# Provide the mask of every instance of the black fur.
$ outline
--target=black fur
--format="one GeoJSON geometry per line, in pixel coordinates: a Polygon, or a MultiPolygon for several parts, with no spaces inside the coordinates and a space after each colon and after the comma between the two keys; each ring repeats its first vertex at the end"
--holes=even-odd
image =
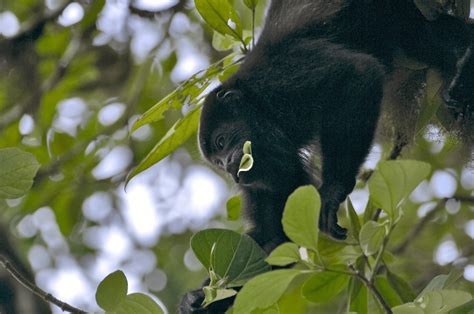
{"type": "MultiPolygon", "coordinates": [[[[344,239],[347,231],[337,224],[337,212],[339,205],[353,189],[356,176],[371,146],[379,114],[385,79],[391,73],[394,56],[402,50],[407,56],[439,69],[445,78],[453,83],[445,94],[449,100],[465,109],[474,99],[474,61],[469,49],[472,41],[469,27],[462,20],[444,14],[434,21],[427,21],[411,0],[273,0],[269,9],[265,27],[256,46],[248,55],[238,71],[208,96],[202,111],[199,135],[200,147],[205,158],[213,164],[230,173],[242,190],[243,206],[249,221],[253,226],[249,234],[268,252],[286,240],[281,224],[281,216],[287,196],[299,186],[311,183],[318,187],[323,201],[319,229],[337,239],[344,239]],[[316,144],[320,147],[322,159],[322,186],[314,178],[306,153],[316,144]],[[250,171],[237,176],[243,143],[248,140],[252,142],[254,165],[250,171]]],[[[192,313],[198,309],[202,296],[192,292],[184,297],[180,313],[192,313]]],[[[211,307],[207,312],[214,312],[211,307]]]]}

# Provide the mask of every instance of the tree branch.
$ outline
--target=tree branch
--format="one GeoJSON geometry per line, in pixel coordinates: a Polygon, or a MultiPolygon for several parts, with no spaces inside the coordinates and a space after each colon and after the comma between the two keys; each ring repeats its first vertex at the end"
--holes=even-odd
{"type": "Polygon", "coordinates": [[[373,282],[370,281],[361,274],[360,273],[357,269],[355,269],[353,265],[349,265],[349,268],[353,271],[353,275],[358,278],[358,279],[364,283],[368,290],[370,290],[380,304],[387,314],[391,314],[393,313],[390,307],[386,302],[381,294],[375,286],[373,282]]]}
{"type": "Polygon", "coordinates": [[[26,288],[34,294],[40,297],[44,300],[59,307],[64,311],[77,314],[86,314],[86,312],[61,301],[50,294],[46,292],[29,280],[24,276],[11,264],[7,258],[0,254],[0,265],[15,279],[26,288]]]}

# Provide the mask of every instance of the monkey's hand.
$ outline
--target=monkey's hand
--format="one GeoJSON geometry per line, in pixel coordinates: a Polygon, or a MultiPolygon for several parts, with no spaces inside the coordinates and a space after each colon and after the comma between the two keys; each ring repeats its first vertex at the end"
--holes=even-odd
{"type": "Polygon", "coordinates": [[[338,240],[342,240],[346,239],[347,235],[347,229],[344,228],[338,225],[337,211],[339,204],[335,205],[330,202],[323,202],[322,207],[320,212],[319,225],[320,231],[325,233],[338,240]]]}

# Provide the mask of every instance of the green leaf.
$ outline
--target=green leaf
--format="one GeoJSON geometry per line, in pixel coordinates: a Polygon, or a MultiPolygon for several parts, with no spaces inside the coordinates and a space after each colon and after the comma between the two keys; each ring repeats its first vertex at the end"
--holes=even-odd
{"type": "Polygon", "coordinates": [[[235,195],[233,196],[227,200],[226,205],[227,214],[228,220],[235,221],[239,220],[241,209],[241,199],[240,195],[235,195]]]}
{"type": "Polygon", "coordinates": [[[394,314],[410,314],[412,313],[417,314],[446,313],[472,300],[472,296],[468,293],[464,291],[450,290],[435,290],[427,293],[413,302],[405,304],[392,308],[394,314]]]}
{"type": "Polygon", "coordinates": [[[185,117],[177,121],[171,129],[166,134],[155,146],[151,151],[127,177],[126,182],[127,183],[135,176],[162,160],[192,136],[196,131],[198,127],[200,111],[201,111],[201,107],[197,107],[186,115],[185,117]]]}
{"type": "Polygon", "coordinates": [[[392,308],[392,310],[393,314],[427,314],[420,307],[413,303],[405,303],[407,304],[400,305],[396,307],[392,308]]]}
{"type": "Polygon", "coordinates": [[[443,275],[439,275],[433,278],[426,286],[418,296],[417,299],[422,297],[422,296],[426,294],[434,291],[443,289],[444,286],[449,276],[444,274],[443,275]]]}
{"type": "Polygon", "coordinates": [[[229,230],[219,229],[209,229],[199,232],[194,235],[191,240],[191,246],[196,256],[206,269],[210,269],[212,265],[213,270],[220,278],[225,280],[227,288],[240,286],[256,275],[271,270],[270,266],[264,261],[266,254],[253,239],[246,235],[242,235],[229,230]],[[213,259],[211,262],[211,251],[213,251],[213,259]]]}
{"type": "Polygon", "coordinates": [[[258,0],[243,0],[244,3],[249,9],[254,10],[256,7],[258,3],[258,0]]]}
{"type": "Polygon", "coordinates": [[[422,308],[423,308],[426,313],[445,313],[471,300],[472,296],[468,293],[464,291],[450,290],[438,290],[427,293],[420,298],[413,302],[422,308]]]}
{"type": "Polygon", "coordinates": [[[228,0],[195,0],[195,6],[199,13],[209,26],[218,32],[224,35],[226,34],[231,36],[240,41],[242,40],[242,29],[240,19],[235,10],[231,5],[228,0]]]}
{"type": "Polygon", "coordinates": [[[319,195],[316,189],[313,186],[310,185],[297,188],[289,197],[284,210],[282,222],[285,234],[296,244],[316,251],[318,244],[318,226],[320,207],[321,204],[319,195]]]}
{"type": "Polygon", "coordinates": [[[359,239],[360,245],[365,255],[368,256],[372,255],[378,252],[383,243],[386,231],[385,226],[378,223],[374,221],[369,221],[363,225],[360,232],[359,239]]]}
{"type": "Polygon", "coordinates": [[[148,314],[163,314],[164,312],[158,304],[150,297],[144,294],[140,293],[134,293],[126,296],[126,297],[118,306],[114,312],[117,314],[129,314],[133,313],[148,314]]]}
{"type": "Polygon", "coordinates": [[[375,279],[375,286],[389,306],[392,307],[397,306],[403,303],[401,299],[396,291],[390,284],[388,280],[385,276],[377,276],[375,279]]]}
{"type": "Polygon", "coordinates": [[[181,89],[178,88],[172,92],[156,104],[149,109],[137,120],[135,122],[132,126],[130,132],[132,133],[144,125],[162,120],[165,112],[172,108],[180,108],[182,104],[178,100],[178,94],[181,89]]]}
{"type": "Polygon", "coordinates": [[[127,279],[125,275],[122,271],[118,270],[110,274],[103,279],[98,285],[95,297],[98,305],[103,309],[107,311],[115,311],[120,303],[124,300],[127,295],[128,285],[127,279]]]}
{"type": "Polygon", "coordinates": [[[247,282],[238,294],[234,304],[234,314],[247,314],[256,309],[265,309],[277,303],[290,284],[301,272],[301,271],[294,269],[283,269],[264,273],[254,278],[247,282]]]}
{"type": "Polygon", "coordinates": [[[252,155],[248,154],[244,154],[242,157],[239,167],[238,171],[237,176],[239,176],[241,172],[246,172],[250,171],[253,166],[254,161],[252,155]]]}
{"type": "Polygon", "coordinates": [[[349,276],[348,275],[332,272],[320,272],[322,273],[317,273],[312,276],[307,280],[305,282],[302,288],[302,293],[305,298],[310,301],[316,303],[325,303],[327,302],[336,296],[346,287],[349,280],[349,276]]]}
{"type": "Polygon", "coordinates": [[[387,271],[387,278],[391,285],[397,292],[401,299],[403,303],[410,302],[414,300],[416,296],[416,295],[412,287],[409,283],[399,276],[391,272],[387,271]]]}
{"type": "Polygon", "coordinates": [[[453,309],[449,314],[474,314],[474,299],[460,306],[453,309]]]}
{"type": "Polygon", "coordinates": [[[252,155],[251,141],[246,141],[243,146],[243,152],[244,154],[248,154],[252,155]]]}
{"type": "Polygon", "coordinates": [[[215,30],[214,35],[213,33],[212,46],[218,51],[226,51],[231,49],[235,46],[241,44],[240,41],[236,41],[235,38],[228,35],[223,35],[215,30]]]}
{"type": "Polygon", "coordinates": [[[232,53],[211,65],[206,69],[193,74],[190,78],[181,83],[177,88],[156,104],[146,111],[132,126],[130,132],[132,133],[144,125],[164,119],[164,113],[172,108],[179,109],[185,104],[191,105],[198,105],[205,96],[203,93],[218,76],[231,69],[235,68],[243,59],[241,58],[235,61],[237,53],[232,53]]]}
{"type": "Polygon", "coordinates": [[[353,206],[352,202],[350,198],[347,198],[347,209],[349,214],[349,218],[351,223],[351,232],[355,239],[358,239],[360,230],[361,230],[361,226],[359,218],[353,206]]]}
{"type": "Polygon", "coordinates": [[[359,280],[354,277],[350,278],[349,288],[350,302],[349,310],[356,313],[361,314],[368,314],[368,291],[365,285],[359,280]]]}
{"type": "Polygon", "coordinates": [[[411,160],[400,160],[398,161],[384,161],[379,163],[377,169],[371,177],[369,183],[370,198],[375,205],[381,208],[388,213],[392,220],[397,219],[398,215],[399,206],[410,194],[430,173],[431,167],[428,163],[411,160]]]}
{"type": "Polygon", "coordinates": [[[0,150],[0,199],[8,199],[21,197],[30,189],[33,183],[33,179],[39,169],[40,165],[32,154],[23,151],[17,148],[4,148],[0,150]]]}
{"type": "Polygon", "coordinates": [[[270,255],[266,260],[270,265],[281,266],[285,266],[294,263],[298,262],[300,259],[300,255],[298,246],[296,244],[289,242],[282,244],[273,250],[270,255]]]}
{"type": "Polygon", "coordinates": [[[210,287],[208,286],[203,288],[205,294],[205,298],[203,304],[204,307],[206,307],[210,304],[217,301],[231,297],[237,294],[237,291],[232,289],[225,289],[210,287]]]}

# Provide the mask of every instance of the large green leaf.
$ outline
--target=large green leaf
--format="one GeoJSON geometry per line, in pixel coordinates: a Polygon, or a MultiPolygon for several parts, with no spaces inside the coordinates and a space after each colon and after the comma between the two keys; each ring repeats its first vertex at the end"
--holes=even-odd
{"type": "Polygon", "coordinates": [[[385,276],[377,276],[375,279],[375,286],[386,302],[390,307],[398,306],[399,305],[403,303],[400,297],[397,292],[390,284],[388,280],[385,276]]]}
{"type": "Polygon", "coordinates": [[[284,210],[282,222],[285,234],[295,243],[299,245],[315,251],[317,250],[318,242],[318,226],[320,207],[321,204],[319,195],[316,189],[313,186],[310,185],[297,188],[289,197],[284,210]]]}
{"type": "Polygon", "coordinates": [[[31,187],[33,183],[33,180],[40,166],[33,155],[16,148],[4,148],[0,150],[0,199],[18,198],[24,195],[31,187]]]}
{"type": "Polygon", "coordinates": [[[164,312],[158,304],[150,297],[144,294],[140,293],[134,293],[126,296],[126,298],[119,304],[114,313],[119,314],[130,314],[134,313],[138,314],[163,314],[164,312]]]}
{"type": "Polygon", "coordinates": [[[234,314],[245,314],[252,313],[253,310],[258,309],[265,309],[277,303],[290,284],[301,272],[300,270],[292,269],[284,269],[268,272],[260,275],[250,280],[242,289],[238,294],[234,306],[234,314]]]}
{"type": "Polygon", "coordinates": [[[396,219],[398,216],[399,206],[410,194],[430,173],[431,167],[428,163],[411,160],[402,160],[398,161],[384,161],[379,163],[377,169],[371,177],[369,183],[370,198],[375,205],[387,212],[392,219],[396,219]]]}
{"type": "Polygon", "coordinates": [[[360,232],[359,239],[360,245],[365,255],[368,256],[372,255],[378,252],[383,243],[384,239],[386,233],[385,226],[374,221],[369,221],[363,225],[360,232]]]}
{"type": "Polygon", "coordinates": [[[294,263],[298,262],[300,260],[300,256],[298,247],[296,244],[289,242],[282,244],[273,250],[270,255],[266,260],[269,264],[279,266],[285,266],[294,263]]]}
{"type": "Polygon", "coordinates": [[[325,303],[327,302],[339,294],[346,287],[349,280],[349,276],[344,274],[332,272],[320,272],[322,273],[317,273],[312,276],[307,280],[305,282],[302,289],[302,293],[304,297],[308,300],[312,302],[319,303],[325,303]]]}
{"type": "Polygon", "coordinates": [[[242,235],[233,231],[222,229],[209,229],[198,232],[191,238],[191,246],[196,256],[206,269],[210,269],[222,279],[224,279],[227,287],[232,287],[241,286],[251,278],[259,274],[271,270],[270,266],[265,262],[266,254],[253,239],[246,235],[242,235]]]}
{"type": "Polygon", "coordinates": [[[196,131],[198,127],[200,111],[201,111],[201,107],[197,107],[186,115],[185,117],[177,121],[174,125],[160,141],[155,146],[151,151],[127,177],[127,183],[135,176],[162,160],[192,136],[196,131]]]}
{"type": "Polygon", "coordinates": [[[387,271],[387,278],[390,283],[391,286],[396,290],[402,301],[404,303],[413,301],[415,299],[416,295],[412,287],[409,283],[399,276],[389,271],[387,271]]]}
{"type": "Polygon", "coordinates": [[[472,300],[472,296],[468,293],[464,291],[452,290],[435,290],[427,293],[413,302],[405,304],[392,308],[394,314],[417,313],[429,314],[438,313],[446,313],[472,300]]]}
{"type": "Polygon", "coordinates": [[[240,41],[242,40],[242,29],[240,19],[237,13],[228,0],[195,0],[195,5],[197,10],[208,25],[218,32],[224,35],[226,34],[231,36],[240,41]]]}
{"type": "Polygon", "coordinates": [[[127,295],[128,285],[127,279],[122,271],[118,270],[110,274],[102,280],[97,288],[96,295],[95,295],[97,303],[101,308],[107,311],[115,311],[120,303],[124,300],[127,295]]]}
{"type": "Polygon", "coordinates": [[[349,285],[350,297],[349,310],[356,313],[361,314],[368,314],[368,291],[365,285],[361,281],[354,277],[351,277],[349,285]]]}

